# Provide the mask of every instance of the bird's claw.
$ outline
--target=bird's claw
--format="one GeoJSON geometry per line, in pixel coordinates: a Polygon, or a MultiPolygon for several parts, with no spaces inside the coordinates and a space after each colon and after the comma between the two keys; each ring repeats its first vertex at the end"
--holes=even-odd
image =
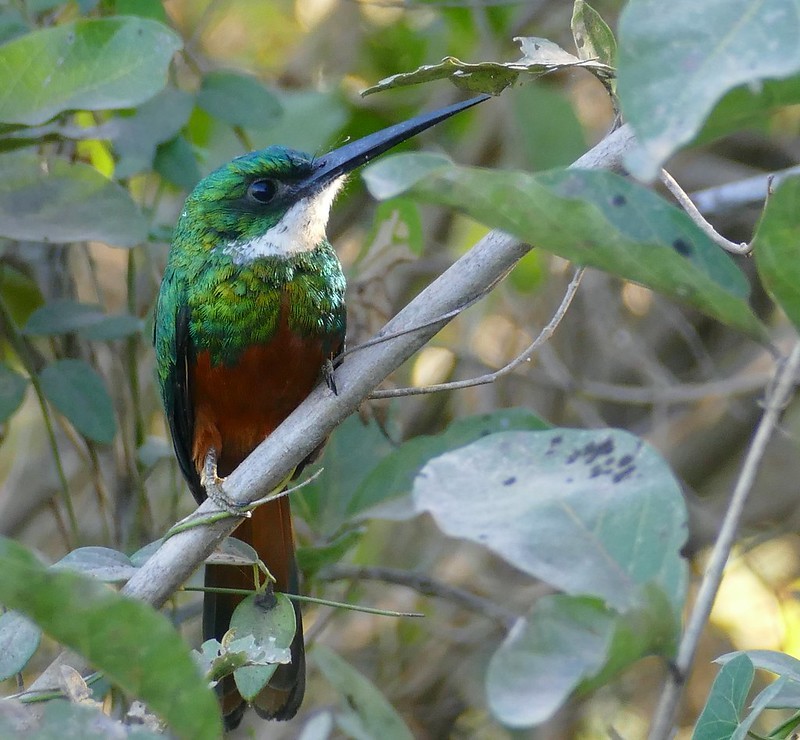
{"type": "Polygon", "coordinates": [[[335,378],[335,367],[331,358],[326,359],[322,369],[323,377],[327,387],[334,395],[338,395],[338,391],[335,378]]]}
{"type": "Polygon", "coordinates": [[[236,517],[250,517],[251,513],[245,505],[236,502],[229,498],[224,489],[223,485],[226,479],[218,476],[217,472],[216,455],[210,452],[206,457],[203,472],[200,481],[209,499],[223,511],[236,517]]]}

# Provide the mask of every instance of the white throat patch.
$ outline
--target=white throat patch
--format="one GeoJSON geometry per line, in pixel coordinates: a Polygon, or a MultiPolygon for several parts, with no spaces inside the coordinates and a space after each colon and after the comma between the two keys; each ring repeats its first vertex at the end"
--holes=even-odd
{"type": "Polygon", "coordinates": [[[233,242],[224,245],[223,252],[230,255],[236,264],[245,264],[261,257],[285,257],[315,249],[326,237],[326,229],[333,202],[345,179],[342,175],[313,196],[302,199],[291,206],[278,223],[263,234],[250,240],[233,242]]]}

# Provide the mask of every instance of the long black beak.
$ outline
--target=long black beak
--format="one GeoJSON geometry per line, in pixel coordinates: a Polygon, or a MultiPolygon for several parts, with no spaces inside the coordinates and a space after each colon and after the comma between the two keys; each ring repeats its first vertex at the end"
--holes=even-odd
{"type": "Polygon", "coordinates": [[[483,95],[425,114],[420,115],[401,123],[386,128],[349,143],[315,160],[315,171],[303,184],[303,190],[317,190],[338,177],[370,161],[400,143],[414,136],[432,126],[462,111],[488,99],[490,95],[483,95]]]}

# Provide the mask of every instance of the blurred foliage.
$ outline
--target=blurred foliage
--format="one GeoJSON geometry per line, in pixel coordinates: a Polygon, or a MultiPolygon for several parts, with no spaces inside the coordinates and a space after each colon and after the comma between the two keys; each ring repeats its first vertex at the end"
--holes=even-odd
{"type": "MultiPolygon", "coordinates": [[[[0,671],[5,696],[20,693],[56,655],[57,641],[89,656],[106,681],[63,681],[69,704],[51,702],[34,728],[17,702],[0,701],[0,734],[73,729],[149,737],[160,730],[154,711],[178,737],[215,736],[216,708],[176,631],[199,643],[197,595],[177,594],[163,616],[112,591],[138,569],[173,522],[193,508],[172,455],[155,385],[151,336],[153,307],[173,225],[192,186],[221,163],[250,149],[278,143],[316,153],[457,98],[462,88],[503,94],[402,146],[408,153],[373,164],[366,177],[377,207],[356,175],[335,207],[328,233],[348,271],[349,346],[363,341],[493,226],[536,245],[491,293],[439,332],[386,386],[426,385],[482,375],[504,366],[526,348],[555,312],[569,278],[568,259],[593,267],[555,335],[527,364],[486,386],[366,405],[331,435],[320,475],[293,496],[305,589],[311,596],[428,614],[425,620],[398,619],[305,605],[310,662],[308,696],[298,719],[277,728],[247,717],[241,735],[455,738],[568,737],[643,736],[680,634],[679,615],[712,542],[769,379],[773,351],[785,353],[798,325],[797,181],[781,184],[762,215],[748,202],[713,214],[714,225],[732,240],[755,240],[755,260],[729,256],[656,189],[612,173],[562,170],[608,133],[621,110],[641,144],[625,163],[628,171],[650,179],[664,162],[690,192],[790,166],[800,155],[799,11],[791,0],[697,3],[692,0],[493,2],[326,0],[17,0],[0,4],[0,536],[0,603],[0,671]],[[147,703],[143,730],[99,715],[110,682],[147,703]]],[[[763,708],[800,706],[797,505],[799,415],[792,403],[772,441],[747,511],[742,539],[723,585],[688,690],[680,737],[743,737],[752,727],[785,738],[795,727],[788,711],[777,729],[763,708]],[[781,676],[764,688],[755,668],[781,676]]],[[[235,671],[253,694],[280,656],[264,654],[263,643],[293,632],[276,608],[273,622],[253,624],[250,639],[204,645],[194,660],[209,679],[235,671]]],[[[232,540],[222,558],[253,562],[232,540]]]]}

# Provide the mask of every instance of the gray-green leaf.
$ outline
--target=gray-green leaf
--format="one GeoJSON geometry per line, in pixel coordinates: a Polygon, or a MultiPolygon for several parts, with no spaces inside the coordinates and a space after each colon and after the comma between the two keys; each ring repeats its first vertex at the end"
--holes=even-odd
{"type": "Polygon", "coordinates": [[[230,629],[235,631],[237,638],[252,636],[254,640],[254,649],[258,651],[258,662],[264,664],[244,666],[233,671],[236,685],[243,698],[249,701],[255,698],[266,685],[280,663],[285,663],[290,656],[289,650],[296,631],[296,621],[294,608],[291,602],[283,593],[274,594],[254,594],[245,598],[236,608],[231,618],[230,629]]]}
{"type": "Polygon", "coordinates": [[[619,24],[618,90],[624,114],[636,133],[639,146],[627,159],[628,168],[639,177],[650,179],[656,175],[659,167],[676,151],[695,137],[714,106],[729,90],[744,85],[758,87],[763,80],[787,78],[800,72],[800,6],[793,0],[709,0],[699,3],[695,0],[631,0],[624,9],[619,24]]]}
{"type": "Polygon", "coordinates": [[[19,407],[23,401],[28,382],[25,378],[10,368],[4,363],[0,362],[0,423],[5,422],[19,407]]]}
{"type": "Polygon", "coordinates": [[[142,700],[168,722],[170,729],[177,737],[195,740],[213,740],[222,736],[222,725],[218,706],[213,694],[203,680],[182,639],[168,619],[148,605],[121,595],[106,585],[72,572],[48,569],[20,545],[7,538],[0,538],[0,602],[20,611],[37,623],[46,634],[79,653],[125,691],[142,700]]]}
{"type": "Polygon", "coordinates": [[[26,617],[15,611],[8,611],[0,615],[0,681],[3,681],[23,670],[38,647],[41,639],[41,631],[38,626],[26,617]]]}
{"type": "Polygon", "coordinates": [[[590,170],[554,170],[536,175],[441,165],[427,170],[422,178],[413,166],[416,155],[404,154],[385,158],[369,167],[363,176],[376,198],[410,189],[411,196],[451,206],[490,226],[507,231],[528,242],[578,264],[595,267],[646,286],[692,306],[761,340],[767,332],[747,304],[748,283],[739,269],[684,213],[647,189],[610,172],[590,170]],[[375,181],[381,186],[373,191],[375,181]]]}
{"type": "Polygon", "coordinates": [[[90,546],[76,549],[68,553],[51,567],[56,570],[70,570],[82,573],[103,582],[112,583],[124,583],[132,577],[136,570],[129,557],[123,553],[109,548],[97,546],[90,546]]]}
{"type": "Polygon", "coordinates": [[[784,181],[768,199],[753,240],[753,251],[758,272],[765,287],[775,301],[785,312],[796,327],[800,329],[800,223],[797,215],[800,211],[800,178],[795,177],[784,181]]]}
{"type": "Polygon", "coordinates": [[[181,48],[180,38],[162,23],[133,16],[82,20],[36,31],[17,38],[0,47],[0,78],[7,81],[0,90],[0,121],[33,125],[41,124],[63,111],[75,109],[95,110],[134,107],[151,97],[165,86],[168,66],[174,52],[181,48]]]}
{"type": "Polygon", "coordinates": [[[399,715],[387,700],[369,680],[337,654],[322,645],[316,644],[312,654],[314,661],[330,684],[342,697],[341,708],[342,714],[336,719],[346,727],[349,736],[360,738],[380,738],[384,740],[412,740],[413,736],[399,715]]]}
{"type": "Polygon", "coordinates": [[[561,595],[546,596],[538,600],[531,613],[517,623],[492,657],[486,679],[490,710],[504,724],[515,727],[528,727],[548,720],[567,700],[572,693],[585,691],[608,682],[611,677],[642,657],[653,654],[669,655],[679,632],[679,620],[665,603],[663,595],[656,587],[644,590],[642,607],[621,614],[609,608],[599,599],[561,595]]]}
{"type": "Polygon", "coordinates": [[[687,535],[686,512],[680,487],[661,456],[635,436],[620,430],[580,430],[556,429],[547,431],[519,431],[494,434],[431,460],[415,479],[413,493],[416,511],[430,513],[443,533],[483,545],[520,570],[570,594],[596,596],[618,611],[630,610],[642,602],[642,587],[652,582],[661,588],[675,613],[679,613],[685,596],[686,566],[679,554],[687,535]]]}
{"type": "Polygon", "coordinates": [[[58,158],[47,163],[31,153],[12,153],[0,157],[0,235],[13,239],[62,243],[95,240],[117,246],[130,247],[142,242],[147,238],[148,226],[147,221],[124,188],[107,179],[91,166],[79,162],[71,163],[58,158]]]}
{"type": "Polygon", "coordinates": [[[754,678],[754,665],[746,654],[740,654],[722,667],[713,684],[705,706],[694,728],[692,740],[719,740],[719,738],[730,738],[736,730],[746,699],[754,678]]]}
{"type": "Polygon", "coordinates": [[[204,78],[197,99],[197,105],[210,114],[232,125],[258,129],[269,128],[282,114],[282,107],[277,97],[267,89],[254,77],[232,72],[218,71],[207,74],[204,78]]]}
{"type": "Polygon", "coordinates": [[[100,443],[112,443],[116,430],[116,425],[112,401],[99,375],[85,361],[74,359],[65,359],[54,362],[43,369],[39,377],[42,390],[47,398],[75,427],[78,431],[90,439],[100,443]]]}
{"type": "Polygon", "coordinates": [[[108,340],[119,339],[140,332],[142,328],[142,320],[126,314],[108,316],[99,306],[92,304],[85,304],[69,300],[49,302],[32,313],[22,330],[26,335],[58,335],[75,332],[94,340],[108,340]]]}
{"type": "Polygon", "coordinates": [[[153,98],[132,111],[130,115],[120,116],[113,121],[114,133],[114,148],[119,158],[114,176],[118,179],[127,178],[134,174],[151,169],[158,145],[173,139],[187,122],[194,106],[194,96],[172,87],[168,87],[153,98]]]}
{"type": "Polygon", "coordinates": [[[611,67],[616,63],[617,44],[612,31],[597,11],[583,0],[575,0],[571,24],[574,42],[581,60],[596,59],[611,67]]]}

